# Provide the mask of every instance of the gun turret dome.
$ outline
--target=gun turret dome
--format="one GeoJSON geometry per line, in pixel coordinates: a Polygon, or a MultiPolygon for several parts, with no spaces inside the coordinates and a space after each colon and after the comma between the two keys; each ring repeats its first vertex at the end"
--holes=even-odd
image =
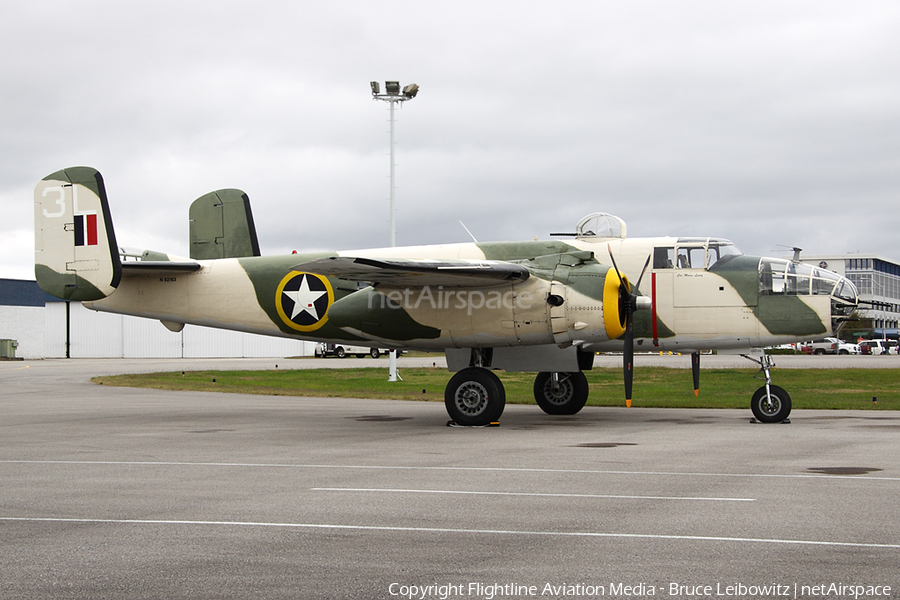
{"type": "Polygon", "coordinates": [[[580,220],[576,227],[576,238],[583,239],[622,239],[626,238],[627,229],[624,221],[619,217],[606,213],[593,213],[580,220]]]}

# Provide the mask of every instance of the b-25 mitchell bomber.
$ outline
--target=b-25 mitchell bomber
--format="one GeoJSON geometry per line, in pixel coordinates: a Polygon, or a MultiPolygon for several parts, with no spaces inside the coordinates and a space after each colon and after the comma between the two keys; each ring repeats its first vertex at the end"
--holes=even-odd
{"type": "Polygon", "coordinates": [[[46,176],[35,188],[35,274],[41,289],[58,298],[81,301],[90,309],[157,319],[174,332],[190,324],[313,341],[444,352],[452,375],[445,390],[445,405],[453,421],[461,425],[486,425],[498,420],[505,406],[505,390],[494,370],[537,372],[533,391],[538,405],[549,414],[576,414],[585,405],[589,391],[584,371],[591,369],[596,351],[622,352],[626,405],[631,405],[634,351],[673,351],[692,354],[695,394],[699,387],[699,352],[707,350],[740,354],[758,362],[766,381],[751,398],[752,414],[761,422],[783,422],[792,410],[788,393],[770,382],[771,359],[761,348],[832,334],[858,304],[858,292],[850,281],[832,272],[787,260],[743,255],[729,240],[703,237],[628,238],[624,221],[599,212],[583,218],[574,230],[547,241],[462,243],[262,257],[248,199],[241,190],[225,189],[202,196],[191,205],[190,258],[181,258],[150,250],[136,254],[119,251],[103,179],[93,167],[72,167],[46,176]]]}

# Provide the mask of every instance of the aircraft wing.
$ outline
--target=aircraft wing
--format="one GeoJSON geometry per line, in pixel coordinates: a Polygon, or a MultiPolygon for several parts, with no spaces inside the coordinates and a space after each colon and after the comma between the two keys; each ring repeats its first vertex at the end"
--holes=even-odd
{"type": "Polygon", "coordinates": [[[478,287],[525,281],[530,274],[527,268],[521,265],[503,261],[486,260],[378,259],[359,257],[327,257],[296,265],[294,270],[377,284],[406,287],[442,286],[447,287],[478,287]]]}
{"type": "Polygon", "coordinates": [[[123,261],[121,264],[123,276],[149,275],[172,274],[191,272],[198,271],[202,266],[196,262],[152,261],[123,261]]]}

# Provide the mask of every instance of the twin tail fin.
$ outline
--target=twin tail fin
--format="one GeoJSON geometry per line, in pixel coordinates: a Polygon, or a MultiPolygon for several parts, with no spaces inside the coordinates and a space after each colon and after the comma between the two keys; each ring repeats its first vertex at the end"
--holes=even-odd
{"type": "Polygon", "coordinates": [[[46,176],[37,185],[34,192],[35,214],[35,275],[40,288],[49,294],[65,300],[90,301],[102,299],[115,291],[121,279],[122,269],[103,179],[98,171],[89,167],[71,167],[46,176]]]}

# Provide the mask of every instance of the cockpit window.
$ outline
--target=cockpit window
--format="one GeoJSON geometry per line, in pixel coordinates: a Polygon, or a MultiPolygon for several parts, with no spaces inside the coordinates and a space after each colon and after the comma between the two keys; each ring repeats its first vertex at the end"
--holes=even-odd
{"type": "Polygon", "coordinates": [[[707,257],[707,264],[709,269],[713,269],[724,264],[735,257],[743,254],[734,244],[726,240],[710,240],[707,257]]]}
{"type": "Polygon", "coordinates": [[[788,266],[788,278],[786,279],[787,287],[786,291],[788,295],[810,295],[810,287],[812,279],[812,269],[804,265],[791,262],[788,266]]]}
{"type": "Polygon", "coordinates": [[[833,297],[840,299],[851,305],[855,306],[858,301],[858,291],[850,281],[846,279],[842,279],[839,285],[835,289],[833,293],[833,297]]]}
{"type": "Polygon", "coordinates": [[[831,295],[837,285],[841,284],[841,278],[835,273],[817,268],[813,270],[814,276],[812,290],[812,295],[831,295]]]}
{"type": "Polygon", "coordinates": [[[658,247],[654,249],[653,260],[653,269],[675,268],[680,269],[713,269],[724,264],[729,260],[743,254],[729,240],[718,239],[679,238],[675,247],[658,247]]]}
{"type": "Polygon", "coordinates": [[[658,269],[674,268],[674,259],[675,261],[674,247],[658,247],[654,249],[653,268],[658,269]]]}
{"type": "Polygon", "coordinates": [[[760,266],[760,286],[759,290],[761,295],[810,295],[810,276],[813,269],[809,266],[776,259],[762,259],[760,266]]]}
{"type": "Polygon", "coordinates": [[[705,268],[706,247],[681,247],[677,249],[677,268],[683,269],[698,268],[705,268]]]}

